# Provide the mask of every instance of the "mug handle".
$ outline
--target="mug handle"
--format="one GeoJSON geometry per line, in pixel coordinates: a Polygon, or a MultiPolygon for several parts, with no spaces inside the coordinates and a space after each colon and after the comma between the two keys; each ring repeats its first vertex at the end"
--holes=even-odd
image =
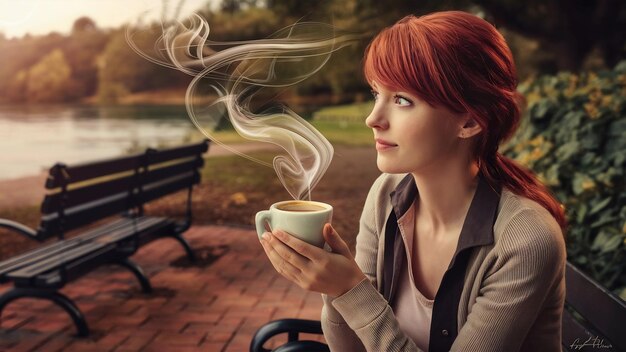
{"type": "Polygon", "coordinates": [[[255,217],[256,228],[259,239],[260,240],[263,233],[266,232],[265,225],[266,221],[270,221],[271,217],[270,216],[270,211],[268,210],[264,210],[258,212],[255,217]]]}

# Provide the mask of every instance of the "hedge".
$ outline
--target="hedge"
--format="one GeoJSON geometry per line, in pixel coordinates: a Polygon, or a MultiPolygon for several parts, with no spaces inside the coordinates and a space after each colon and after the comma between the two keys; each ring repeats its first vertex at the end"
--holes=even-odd
{"type": "Polygon", "coordinates": [[[568,259],[626,301],[626,194],[625,190],[626,138],[626,61],[622,61],[614,69],[600,72],[560,73],[555,76],[542,76],[520,84],[519,90],[526,96],[527,106],[522,124],[516,135],[501,148],[502,152],[537,173],[538,177],[549,187],[564,206],[569,223],[567,234],[568,259]]]}

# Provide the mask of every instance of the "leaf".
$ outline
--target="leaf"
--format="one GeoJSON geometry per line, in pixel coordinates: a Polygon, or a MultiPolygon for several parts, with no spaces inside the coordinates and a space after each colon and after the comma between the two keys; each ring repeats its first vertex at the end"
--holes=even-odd
{"type": "Polygon", "coordinates": [[[589,215],[592,215],[598,212],[603,209],[611,202],[612,198],[610,196],[601,201],[597,204],[589,211],[589,215]]]}
{"type": "Polygon", "coordinates": [[[578,142],[579,141],[572,141],[565,144],[558,148],[556,152],[557,156],[557,158],[561,159],[561,161],[565,161],[570,158],[574,155],[580,150],[580,146],[578,142]]]}
{"type": "Polygon", "coordinates": [[[587,204],[583,203],[578,207],[577,218],[577,223],[582,224],[584,223],[584,221],[588,208],[587,204]]]}
{"type": "Polygon", "coordinates": [[[622,136],[626,134],[626,119],[619,119],[621,120],[617,120],[612,123],[611,124],[609,128],[609,134],[612,136],[622,136]]]}
{"type": "Polygon", "coordinates": [[[599,219],[599,220],[595,222],[590,225],[590,228],[596,228],[619,219],[618,217],[606,216],[604,216],[599,219]]]}
{"type": "Polygon", "coordinates": [[[534,106],[533,113],[533,117],[536,119],[543,119],[547,114],[550,109],[551,105],[548,99],[544,98],[537,102],[538,103],[534,106]]]}
{"type": "Polygon", "coordinates": [[[604,243],[601,248],[601,252],[605,253],[613,251],[623,242],[623,240],[622,236],[618,235],[611,235],[613,236],[609,238],[609,240],[604,243]]]}
{"type": "Polygon", "coordinates": [[[595,188],[595,182],[590,178],[586,175],[581,173],[575,173],[574,178],[572,184],[572,188],[575,195],[579,195],[588,190],[595,188]]]}
{"type": "Polygon", "coordinates": [[[603,248],[605,245],[609,240],[611,235],[609,232],[605,231],[601,231],[596,237],[591,247],[591,250],[597,250],[603,248]]]}

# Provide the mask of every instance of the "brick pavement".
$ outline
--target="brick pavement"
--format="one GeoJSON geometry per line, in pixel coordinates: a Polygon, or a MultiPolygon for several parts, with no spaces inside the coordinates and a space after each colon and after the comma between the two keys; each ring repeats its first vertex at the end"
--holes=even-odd
{"type": "MultiPolygon", "coordinates": [[[[308,292],[289,282],[276,273],[265,256],[253,230],[240,228],[213,226],[194,226],[184,235],[201,256],[222,255],[209,266],[176,266],[177,262],[185,262],[182,247],[173,239],[161,239],[141,248],[133,258],[148,274],[155,291],[149,295],[142,294],[137,282],[129,271],[112,266],[103,267],[60,290],[73,299],[84,313],[92,333],[88,338],[75,338],[75,328],[68,315],[57,306],[43,300],[21,299],[9,304],[3,312],[0,331],[0,351],[224,351],[247,351],[253,334],[261,325],[273,319],[292,318],[319,319],[322,302],[319,294],[308,292]]],[[[270,341],[269,348],[285,341],[286,336],[270,341]]],[[[0,292],[9,289],[10,285],[1,285],[0,292]]]]}

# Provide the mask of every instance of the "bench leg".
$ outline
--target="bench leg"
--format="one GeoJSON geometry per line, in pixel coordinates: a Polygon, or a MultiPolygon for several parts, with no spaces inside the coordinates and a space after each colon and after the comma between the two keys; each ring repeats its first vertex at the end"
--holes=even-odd
{"type": "Polygon", "coordinates": [[[65,310],[72,319],[76,327],[78,336],[85,337],[89,335],[89,329],[83,314],[75,304],[66,296],[54,290],[22,288],[14,288],[0,296],[0,316],[6,305],[14,300],[25,297],[45,299],[49,299],[65,310]]]}
{"type": "Polygon", "coordinates": [[[188,258],[190,262],[195,263],[196,261],[196,257],[191,247],[187,241],[181,234],[178,233],[176,234],[171,235],[172,237],[179,241],[179,242],[183,247],[187,254],[188,258]]]}
{"type": "Polygon", "coordinates": [[[120,265],[130,270],[136,277],[140,283],[143,293],[152,293],[152,288],[151,284],[149,280],[141,268],[135,263],[128,258],[123,258],[121,259],[117,259],[112,263],[120,265]]]}

